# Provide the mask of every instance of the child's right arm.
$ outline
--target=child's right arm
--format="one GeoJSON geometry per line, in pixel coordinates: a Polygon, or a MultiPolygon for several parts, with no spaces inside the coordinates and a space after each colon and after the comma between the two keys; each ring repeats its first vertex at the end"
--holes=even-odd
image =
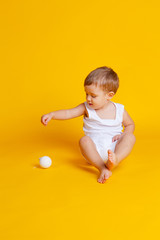
{"type": "Polygon", "coordinates": [[[71,109],[61,110],[56,111],[46,114],[41,117],[41,122],[46,126],[51,119],[59,120],[63,120],[75,118],[85,114],[85,106],[83,102],[82,104],[81,104],[76,107],[71,109]]]}

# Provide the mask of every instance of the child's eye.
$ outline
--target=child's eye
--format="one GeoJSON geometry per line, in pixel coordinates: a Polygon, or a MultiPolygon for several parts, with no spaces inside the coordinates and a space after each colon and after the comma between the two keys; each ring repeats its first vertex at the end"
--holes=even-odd
{"type": "Polygon", "coordinates": [[[96,96],[92,96],[92,98],[96,98],[96,96]]]}

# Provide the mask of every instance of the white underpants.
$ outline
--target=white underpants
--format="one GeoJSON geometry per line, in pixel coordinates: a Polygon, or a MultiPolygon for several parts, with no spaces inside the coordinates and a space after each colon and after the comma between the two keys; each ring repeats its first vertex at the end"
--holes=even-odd
{"type": "Polygon", "coordinates": [[[110,151],[114,152],[117,141],[117,140],[114,142],[112,142],[112,137],[110,136],[105,136],[105,137],[101,135],[91,135],[87,134],[87,136],[89,136],[95,144],[97,152],[98,152],[102,159],[102,160],[106,162],[108,159],[108,150],[112,150],[110,151]]]}

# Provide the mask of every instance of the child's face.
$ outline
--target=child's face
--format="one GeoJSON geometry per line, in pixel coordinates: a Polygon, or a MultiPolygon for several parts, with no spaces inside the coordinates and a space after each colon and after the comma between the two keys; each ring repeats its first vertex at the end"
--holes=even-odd
{"type": "Polygon", "coordinates": [[[108,92],[108,93],[106,92],[101,88],[100,87],[93,84],[91,85],[85,86],[84,89],[85,87],[86,96],[86,100],[90,107],[94,109],[99,109],[105,106],[106,103],[113,97],[114,93],[112,92],[108,92]]]}

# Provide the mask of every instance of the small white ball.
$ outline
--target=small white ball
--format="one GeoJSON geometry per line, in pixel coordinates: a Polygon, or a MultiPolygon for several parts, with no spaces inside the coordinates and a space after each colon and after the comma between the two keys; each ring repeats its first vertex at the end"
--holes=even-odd
{"type": "Polygon", "coordinates": [[[40,166],[43,168],[49,168],[51,166],[52,162],[51,158],[47,156],[42,156],[44,157],[39,158],[40,162],[40,166]]]}

